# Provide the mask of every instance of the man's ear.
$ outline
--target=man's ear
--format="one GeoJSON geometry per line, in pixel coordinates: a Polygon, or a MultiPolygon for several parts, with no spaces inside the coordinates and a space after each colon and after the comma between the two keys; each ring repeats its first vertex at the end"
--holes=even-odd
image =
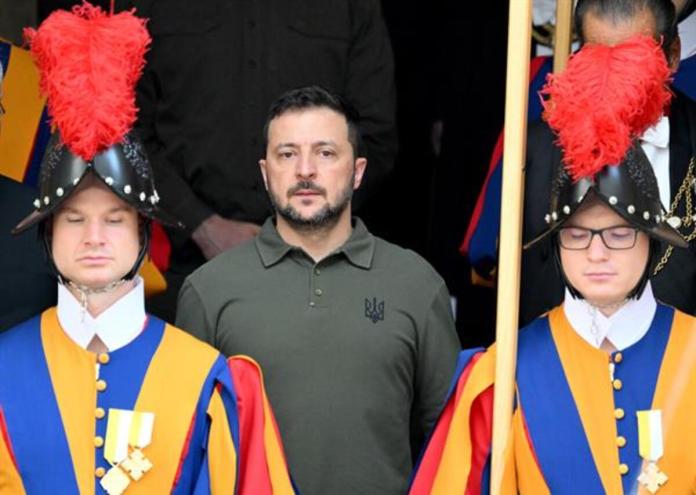
{"type": "Polygon", "coordinates": [[[366,168],[367,164],[367,159],[362,157],[355,160],[354,171],[354,190],[357,190],[360,186],[362,182],[366,168]]]}
{"type": "Polygon", "coordinates": [[[266,190],[268,190],[267,172],[266,169],[267,164],[266,160],[262,158],[258,161],[260,168],[266,190]]]}

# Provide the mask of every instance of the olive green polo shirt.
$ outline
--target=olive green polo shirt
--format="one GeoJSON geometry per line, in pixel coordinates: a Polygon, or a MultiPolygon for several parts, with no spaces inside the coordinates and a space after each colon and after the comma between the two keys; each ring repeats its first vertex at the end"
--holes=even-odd
{"type": "Polygon", "coordinates": [[[176,324],[229,355],[246,354],[258,361],[263,369],[266,389],[281,432],[291,472],[303,495],[378,494],[405,494],[412,465],[411,433],[421,440],[435,422],[454,371],[459,345],[450,308],[449,295],[442,279],[422,257],[371,235],[359,219],[355,219],[352,234],[343,246],[316,264],[302,249],[285,244],[269,218],[256,239],[216,257],[189,276],[180,291],[176,324]]]}

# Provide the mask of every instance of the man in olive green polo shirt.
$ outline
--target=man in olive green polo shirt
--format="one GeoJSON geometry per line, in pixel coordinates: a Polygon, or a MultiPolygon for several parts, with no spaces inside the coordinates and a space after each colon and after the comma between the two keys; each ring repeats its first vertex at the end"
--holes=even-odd
{"type": "Polygon", "coordinates": [[[268,395],[276,414],[291,471],[303,495],[376,494],[405,494],[413,458],[440,411],[455,366],[459,345],[450,311],[447,287],[431,266],[416,254],[372,236],[360,220],[351,216],[351,196],[361,181],[367,160],[357,157],[358,133],[352,114],[342,100],[317,86],[288,91],[271,108],[265,130],[267,142],[266,157],[259,163],[276,215],[266,221],[258,238],[218,256],[189,276],[180,293],[176,324],[229,354],[245,353],[257,359],[264,371],[268,395]]]}

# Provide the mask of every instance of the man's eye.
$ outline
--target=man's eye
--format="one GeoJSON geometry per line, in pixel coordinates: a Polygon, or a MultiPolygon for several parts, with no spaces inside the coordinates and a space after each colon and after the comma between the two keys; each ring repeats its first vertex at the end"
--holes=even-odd
{"type": "Polygon", "coordinates": [[[74,216],[67,216],[66,219],[68,223],[78,223],[82,222],[83,218],[82,217],[74,216]]]}
{"type": "Polygon", "coordinates": [[[337,154],[332,150],[321,150],[320,153],[320,155],[327,158],[335,156],[337,154]]]}
{"type": "Polygon", "coordinates": [[[282,159],[289,159],[293,157],[294,156],[294,152],[292,151],[284,151],[279,153],[279,157],[282,159]]]}
{"type": "Polygon", "coordinates": [[[106,221],[109,224],[118,224],[122,223],[123,219],[122,217],[110,217],[112,218],[107,218],[106,221]]]}

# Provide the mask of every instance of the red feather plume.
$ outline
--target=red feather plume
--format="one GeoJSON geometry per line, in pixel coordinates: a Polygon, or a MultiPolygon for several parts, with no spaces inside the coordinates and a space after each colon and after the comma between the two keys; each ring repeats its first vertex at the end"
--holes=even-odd
{"type": "Polygon", "coordinates": [[[565,71],[548,77],[546,86],[540,93],[549,97],[543,101],[545,119],[557,134],[559,143],[563,150],[566,169],[574,180],[593,176],[606,165],[619,165],[633,141],[659,120],[670,101],[672,94],[668,88],[671,72],[664,54],[656,41],[649,36],[638,36],[615,46],[597,45],[587,45],[571,58],[565,71]]]}
{"type": "Polygon", "coordinates": [[[41,90],[47,97],[51,121],[59,130],[62,140],[72,152],[87,160],[92,159],[95,154],[119,142],[132,127],[136,118],[135,87],[145,64],[145,55],[151,40],[145,25],[145,20],[137,18],[132,11],[109,15],[99,8],[85,2],[70,11],[55,11],[35,30],[26,28],[25,35],[40,73],[41,90]]]}

